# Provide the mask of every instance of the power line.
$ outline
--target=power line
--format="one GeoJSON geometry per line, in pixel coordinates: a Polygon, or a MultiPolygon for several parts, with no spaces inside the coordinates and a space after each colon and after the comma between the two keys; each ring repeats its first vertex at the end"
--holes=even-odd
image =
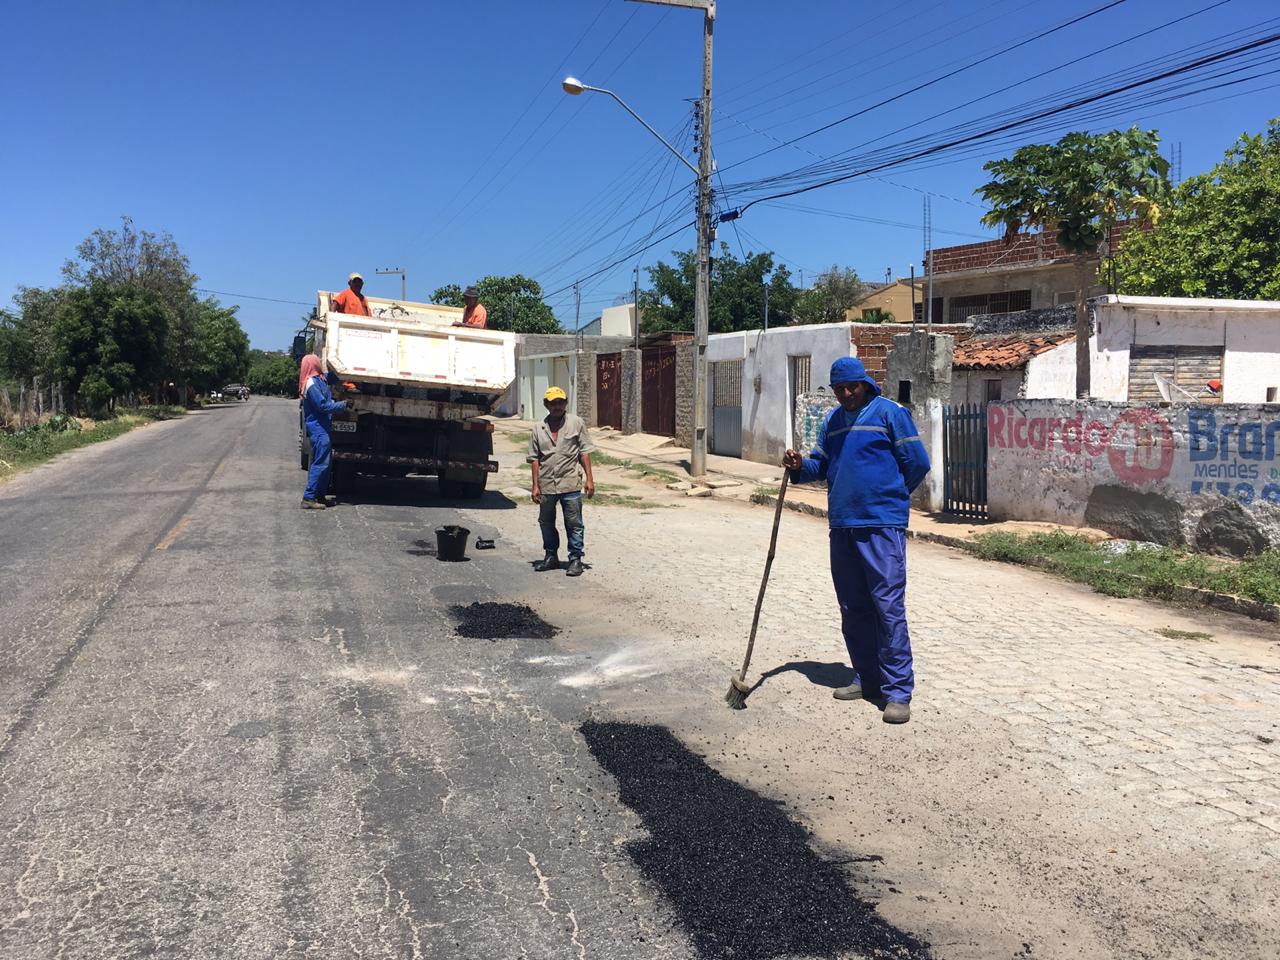
{"type": "Polygon", "coordinates": [[[877,102],[822,126],[732,165],[737,167],[833,128],[881,107],[888,105],[943,81],[954,77],[974,67],[1005,55],[1015,50],[1121,5],[1128,0],[1111,0],[1103,5],[1069,20],[982,57],[932,79],[916,85],[900,93],[877,102]]]}
{"type": "MultiPolygon", "coordinates": [[[[1273,34],[1227,50],[1218,52],[1138,80],[1083,97],[980,131],[922,148],[901,157],[891,157],[864,169],[825,179],[815,183],[751,200],[733,213],[738,216],[756,203],[792,196],[892,167],[901,166],[912,161],[990,138],[996,134],[1006,132],[1156,83],[1162,80],[1169,79],[1275,43],[1280,38],[1280,34],[1273,34]]],[[[1246,82],[1257,77],[1252,77],[1230,83],[1246,82]]],[[[773,178],[780,182],[785,177],[773,178]]]]}
{"type": "Polygon", "coordinates": [[[304,306],[315,306],[314,302],[306,302],[237,293],[200,288],[196,288],[195,292],[238,299],[244,299],[304,306]]]}

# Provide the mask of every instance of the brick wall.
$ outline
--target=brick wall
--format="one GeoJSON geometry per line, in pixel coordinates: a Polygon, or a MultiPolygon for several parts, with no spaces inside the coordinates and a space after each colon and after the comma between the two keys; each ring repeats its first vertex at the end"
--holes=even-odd
{"type": "MultiPolygon", "coordinates": [[[[889,353],[893,346],[893,338],[898,335],[913,332],[913,325],[909,324],[853,324],[851,338],[854,354],[862,361],[868,372],[878,383],[883,384],[887,371],[889,353]]],[[[932,329],[935,334],[947,334],[953,336],[958,343],[972,337],[972,327],[967,324],[942,324],[934,323],[932,329]]],[[[923,330],[923,325],[916,325],[914,329],[923,330]]],[[[814,383],[824,382],[815,378],[814,383]]]]}
{"type": "MultiPolygon", "coordinates": [[[[676,343],[676,370],[675,389],[676,405],[675,442],[677,446],[692,447],[693,439],[693,423],[694,389],[693,383],[695,350],[692,340],[685,340],[676,343]]],[[[704,391],[708,387],[704,383],[704,391]]]]}
{"type": "Polygon", "coordinates": [[[576,413],[589,426],[597,426],[596,395],[596,354],[584,352],[578,355],[577,362],[576,389],[576,413]]]}
{"type": "MultiPolygon", "coordinates": [[[[934,275],[998,266],[1005,267],[1071,257],[1057,242],[1057,230],[1047,229],[1043,233],[1019,236],[1011,245],[1002,239],[935,249],[932,251],[934,275]]],[[[1117,249],[1124,234],[1131,228],[1131,224],[1119,224],[1111,230],[1111,245],[1113,250],[1117,249]]]]}
{"type": "Polygon", "coordinates": [[[641,431],[641,351],[629,348],[622,350],[622,431],[625,434],[633,434],[641,431]]]}

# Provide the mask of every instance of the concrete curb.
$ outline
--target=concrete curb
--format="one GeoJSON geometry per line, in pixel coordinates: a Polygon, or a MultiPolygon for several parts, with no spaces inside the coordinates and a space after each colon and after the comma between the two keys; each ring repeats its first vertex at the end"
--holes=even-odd
{"type": "MultiPolygon", "coordinates": [[[[1162,595],[1143,591],[1144,599],[1167,599],[1190,606],[1204,606],[1267,622],[1280,622],[1280,605],[1263,602],[1193,587],[1172,586],[1162,595]]],[[[907,538],[938,544],[971,553],[972,542],[963,538],[908,529],[907,538]]],[[[787,501],[784,506],[796,512],[822,518],[828,516],[827,509],[802,502],[787,501]]],[[[776,508],[777,496],[755,493],[750,499],[752,503],[776,508]]],[[[1057,576],[1048,564],[1033,560],[1020,566],[1029,566],[1057,576]]],[[[1129,581],[1143,586],[1151,581],[1127,574],[1129,581]]]]}

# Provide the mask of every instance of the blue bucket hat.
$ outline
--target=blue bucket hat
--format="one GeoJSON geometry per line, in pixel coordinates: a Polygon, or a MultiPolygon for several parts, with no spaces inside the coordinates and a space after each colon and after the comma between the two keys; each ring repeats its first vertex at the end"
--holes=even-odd
{"type": "Polygon", "coordinates": [[[867,372],[862,362],[857,357],[840,357],[832,365],[830,373],[830,382],[832,386],[842,383],[862,382],[868,385],[873,395],[879,395],[881,391],[879,387],[867,372]]]}

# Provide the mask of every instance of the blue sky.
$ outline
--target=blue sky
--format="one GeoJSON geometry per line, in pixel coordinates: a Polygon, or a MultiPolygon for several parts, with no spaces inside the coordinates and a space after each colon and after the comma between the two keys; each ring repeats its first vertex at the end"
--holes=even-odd
{"type": "MultiPolygon", "coordinates": [[[[406,267],[411,298],[423,299],[438,285],[521,271],[541,281],[563,323],[574,323],[572,283],[610,261],[691,207],[687,172],[608,97],[563,95],[558,80],[567,73],[615,90],[670,140],[688,149],[692,99],[700,92],[701,14],[622,0],[543,0],[448,3],[49,2],[11,6],[0,83],[8,133],[0,158],[6,224],[0,236],[0,299],[20,285],[50,286],[82,237],[128,213],[139,227],[174,234],[207,290],[228,292],[255,347],[283,348],[318,287],[341,288],[350,269],[366,274],[369,294],[399,296],[399,278],[373,276],[379,267],[406,267]],[[670,193],[667,206],[624,224],[670,193]]],[[[720,0],[715,42],[715,153],[725,187],[784,172],[842,151],[889,145],[1041,96],[1054,100],[1104,74],[1174,54],[1236,30],[1280,23],[1271,0],[1236,0],[1077,63],[1100,48],[1210,6],[1215,0],[1132,0],[802,141],[743,164],[754,155],[1106,4],[1107,0],[945,2],[720,0]],[[979,96],[982,103],[929,120],[979,96]]],[[[983,182],[982,160],[1009,153],[1013,141],[803,194],[780,206],[758,205],[719,235],[737,251],[772,249],[807,280],[831,263],[853,266],[869,280],[921,261],[923,196],[931,192],[935,246],[983,238],[974,188],[983,182]]],[[[1277,74],[1184,101],[1135,103],[1100,122],[1063,124],[1017,142],[1053,140],[1068,129],[1156,126],[1167,144],[1180,144],[1184,176],[1209,168],[1241,132],[1258,132],[1280,111],[1277,74]]],[[[583,284],[583,321],[630,289],[633,259],[583,284]]],[[[639,256],[643,266],[693,244],[692,228],[639,256]]],[[[1255,73],[1277,69],[1275,46],[1259,51],[1255,73]]]]}

